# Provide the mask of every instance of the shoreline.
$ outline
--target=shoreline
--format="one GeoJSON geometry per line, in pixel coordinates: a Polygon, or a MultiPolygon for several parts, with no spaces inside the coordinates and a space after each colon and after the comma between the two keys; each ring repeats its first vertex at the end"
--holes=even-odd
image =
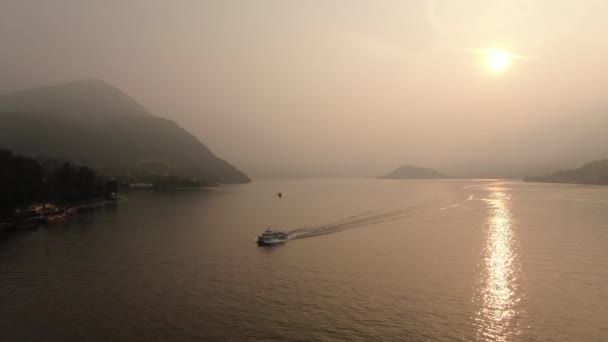
{"type": "Polygon", "coordinates": [[[5,219],[0,222],[0,232],[15,231],[37,228],[39,225],[43,225],[52,222],[67,219],[76,215],[83,210],[122,202],[128,199],[124,196],[119,196],[115,199],[100,199],[87,202],[64,206],[58,206],[52,203],[47,203],[32,205],[24,210],[27,210],[23,217],[14,217],[5,219]]]}

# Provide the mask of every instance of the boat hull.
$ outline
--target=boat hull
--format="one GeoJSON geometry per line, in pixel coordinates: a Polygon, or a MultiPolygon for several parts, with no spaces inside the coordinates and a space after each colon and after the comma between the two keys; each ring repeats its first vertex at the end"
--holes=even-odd
{"type": "Polygon", "coordinates": [[[263,246],[269,246],[281,244],[286,242],[288,240],[286,239],[272,239],[274,240],[262,239],[258,238],[257,241],[256,241],[258,245],[263,246]]]}

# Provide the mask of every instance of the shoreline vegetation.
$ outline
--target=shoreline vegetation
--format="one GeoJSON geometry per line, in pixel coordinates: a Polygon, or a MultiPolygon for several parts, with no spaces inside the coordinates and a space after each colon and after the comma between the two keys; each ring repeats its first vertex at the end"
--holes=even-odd
{"type": "Polygon", "coordinates": [[[35,227],[39,225],[61,220],[74,216],[81,210],[117,203],[126,200],[125,196],[119,194],[119,188],[127,192],[136,191],[193,191],[218,184],[196,179],[188,179],[169,174],[161,175],[148,172],[133,174],[117,179],[109,175],[99,174],[88,167],[49,159],[39,160],[14,154],[10,151],[0,149],[0,220],[0,232],[35,227]]]}
{"type": "Polygon", "coordinates": [[[29,228],[74,216],[81,210],[117,203],[126,200],[126,196],[118,194],[120,189],[127,192],[147,190],[152,191],[189,191],[217,185],[196,179],[187,179],[172,175],[158,175],[149,172],[120,177],[120,180],[107,175],[98,175],[97,172],[85,166],[79,166],[73,163],[48,160],[40,161],[32,158],[16,155],[10,151],[0,149],[0,219],[0,232],[29,228]]]}
{"type": "Polygon", "coordinates": [[[118,194],[118,181],[114,178],[99,175],[93,170],[85,166],[79,166],[73,163],[48,160],[42,161],[14,154],[10,151],[0,149],[0,216],[0,228],[16,228],[44,223],[68,217],[85,208],[115,202],[121,198],[118,194]]]}

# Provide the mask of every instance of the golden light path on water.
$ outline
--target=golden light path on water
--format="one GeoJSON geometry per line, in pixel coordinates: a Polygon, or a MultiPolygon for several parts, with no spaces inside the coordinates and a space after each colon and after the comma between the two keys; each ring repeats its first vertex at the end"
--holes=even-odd
{"type": "Polygon", "coordinates": [[[520,270],[517,253],[517,239],[514,231],[515,223],[509,206],[511,198],[506,189],[498,187],[488,187],[489,196],[484,200],[488,206],[489,213],[486,225],[486,243],[484,248],[478,289],[476,299],[479,303],[479,309],[476,314],[475,320],[477,327],[477,341],[509,341],[520,332],[517,322],[518,307],[521,297],[519,282],[520,270]]]}

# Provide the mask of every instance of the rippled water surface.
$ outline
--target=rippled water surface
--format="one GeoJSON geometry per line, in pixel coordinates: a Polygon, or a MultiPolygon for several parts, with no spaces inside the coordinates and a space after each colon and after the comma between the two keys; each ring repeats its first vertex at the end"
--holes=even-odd
{"type": "Polygon", "coordinates": [[[82,214],[70,221],[27,231],[0,234],[0,340],[10,341],[380,341],[608,341],[608,187],[538,184],[501,181],[290,180],[269,181],[190,192],[130,194],[127,202],[82,214]],[[290,232],[290,241],[278,247],[257,247],[253,238],[269,225],[290,232]],[[273,194],[282,191],[282,200],[273,194]]]}

